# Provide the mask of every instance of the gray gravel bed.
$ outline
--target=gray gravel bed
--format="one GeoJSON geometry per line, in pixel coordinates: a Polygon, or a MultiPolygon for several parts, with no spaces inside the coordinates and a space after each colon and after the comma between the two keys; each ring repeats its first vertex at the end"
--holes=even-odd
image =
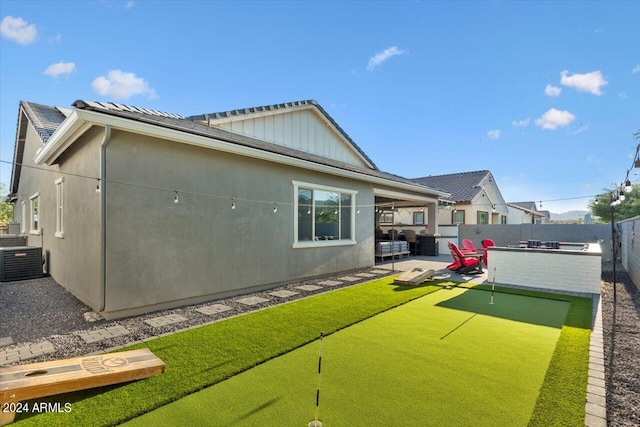
{"type": "Polygon", "coordinates": [[[617,265],[615,302],[614,297],[612,263],[603,264],[602,299],[603,332],[605,363],[605,374],[607,389],[607,414],[609,426],[632,427],[640,426],[640,292],[631,279],[621,266],[617,265]]]}
{"type": "MultiPolygon", "coordinates": [[[[0,311],[2,317],[0,337],[12,336],[14,344],[0,348],[0,350],[10,350],[16,347],[38,343],[46,340],[52,343],[57,352],[13,364],[25,364],[80,356],[92,353],[105,351],[210,323],[226,318],[354,285],[392,274],[390,270],[387,274],[375,274],[375,277],[361,278],[354,282],[346,282],[333,286],[323,286],[318,283],[327,280],[336,280],[343,275],[299,282],[248,294],[244,294],[199,304],[155,312],[138,316],[112,320],[101,319],[92,322],[85,320],[85,313],[91,313],[91,309],[80,302],[50,277],[40,279],[0,284],[0,311]],[[115,326],[120,325],[128,330],[129,334],[90,343],[85,342],[79,335],[84,332],[115,326]],[[159,327],[154,327],[144,322],[145,320],[174,314],[182,316],[188,320],[159,327]],[[221,304],[229,306],[231,310],[211,315],[200,313],[196,309],[213,304],[221,304]],[[264,297],[270,301],[250,306],[237,301],[250,296],[264,297]],[[294,291],[298,293],[287,298],[276,297],[268,293],[280,290],[294,291]],[[302,285],[317,285],[319,289],[312,291],[303,291],[295,288],[302,285]]],[[[352,272],[353,274],[380,269],[375,267],[352,272]]]]}

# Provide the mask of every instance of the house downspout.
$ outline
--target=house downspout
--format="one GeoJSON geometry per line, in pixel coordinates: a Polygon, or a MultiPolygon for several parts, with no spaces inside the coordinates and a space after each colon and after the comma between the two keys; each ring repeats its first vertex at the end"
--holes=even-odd
{"type": "Polygon", "coordinates": [[[105,131],[103,139],[100,146],[100,155],[99,162],[100,170],[99,174],[100,196],[100,257],[101,269],[100,273],[101,277],[101,301],[99,311],[101,312],[105,310],[106,302],[107,271],[106,254],[107,249],[106,216],[106,192],[107,188],[106,181],[106,150],[111,138],[111,125],[105,125],[105,131]]]}

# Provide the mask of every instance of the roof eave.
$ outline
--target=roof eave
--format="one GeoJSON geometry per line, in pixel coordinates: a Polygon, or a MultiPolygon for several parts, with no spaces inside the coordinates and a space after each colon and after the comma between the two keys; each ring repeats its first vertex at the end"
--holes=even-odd
{"type": "Polygon", "coordinates": [[[89,110],[75,109],[54,133],[47,143],[37,154],[35,160],[37,164],[53,164],[59,156],[93,125],[104,126],[109,125],[114,128],[158,138],[166,139],[187,144],[263,160],[290,166],[298,167],[339,176],[418,193],[427,194],[432,197],[448,197],[449,193],[435,190],[421,184],[413,183],[406,183],[328,165],[249,147],[209,136],[200,135],[177,129],[125,118],[118,115],[89,110]]]}

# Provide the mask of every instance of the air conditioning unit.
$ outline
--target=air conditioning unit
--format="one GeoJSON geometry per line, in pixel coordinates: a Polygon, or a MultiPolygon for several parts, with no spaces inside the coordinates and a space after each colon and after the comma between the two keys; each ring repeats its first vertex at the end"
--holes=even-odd
{"type": "Polygon", "coordinates": [[[8,247],[23,246],[27,246],[27,235],[0,235],[0,247],[8,247]]]}
{"type": "Polygon", "coordinates": [[[0,248],[0,282],[23,280],[43,277],[42,258],[42,248],[38,247],[32,247],[23,246],[19,247],[8,247],[0,248]]]}

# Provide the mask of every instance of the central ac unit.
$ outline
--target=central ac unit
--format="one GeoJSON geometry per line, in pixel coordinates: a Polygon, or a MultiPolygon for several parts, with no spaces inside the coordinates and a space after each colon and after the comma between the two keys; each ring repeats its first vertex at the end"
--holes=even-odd
{"type": "Polygon", "coordinates": [[[10,247],[0,248],[0,282],[23,280],[43,277],[42,258],[42,248],[38,247],[32,247],[23,246],[19,247],[10,247]]]}
{"type": "Polygon", "coordinates": [[[0,247],[5,247],[26,246],[27,244],[27,235],[0,235],[0,247]]]}

